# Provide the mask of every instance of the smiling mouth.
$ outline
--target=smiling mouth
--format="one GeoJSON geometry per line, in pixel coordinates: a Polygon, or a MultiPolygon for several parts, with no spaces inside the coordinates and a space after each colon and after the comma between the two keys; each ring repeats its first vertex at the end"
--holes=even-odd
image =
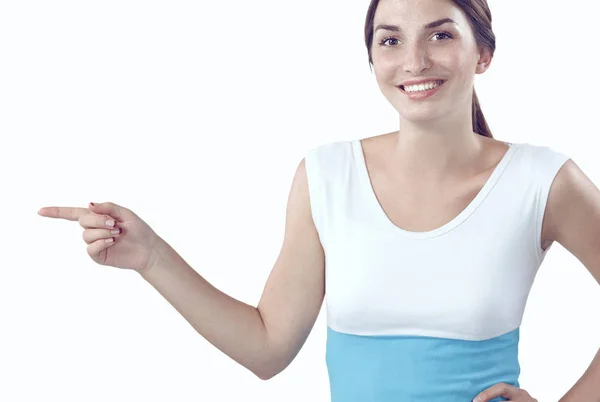
{"type": "Polygon", "coordinates": [[[435,85],[428,84],[427,86],[415,85],[417,86],[409,86],[412,90],[408,91],[406,90],[404,85],[399,85],[398,88],[407,93],[413,93],[426,92],[436,88],[442,85],[447,81],[443,80],[437,80],[439,81],[434,81],[435,85]]]}

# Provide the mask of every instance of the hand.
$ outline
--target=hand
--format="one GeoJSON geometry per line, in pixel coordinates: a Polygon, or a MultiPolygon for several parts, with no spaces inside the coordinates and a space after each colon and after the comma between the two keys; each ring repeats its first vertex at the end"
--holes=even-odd
{"type": "Polygon", "coordinates": [[[502,397],[506,398],[510,401],[519,402],[538,402],[537,399],[531,397],[528,392],[524,390],[505,383],[498,383],[487,389],[481,392],[473,401],[476,402],[487,402],[493,399],[498,397],[502,397]]]}
{"type": "Polygon", "coordinates": [[[154,231],[140,218],[130,210],[110,202],[99,204],[86,208],[64,207],[45,207],[40,209],[39,215],[52,218],[59,218],[78,222],[84,228],[83,239],[88,244],[87,251],[90,257],[98,264],[134,270],[141,274],[148,268],[152,254],[160,239],[154,231]],[[114,220],[116,224],[112,227],[105,226],[105,222],[110,219],[114,220]],[[121,234],[112,234],[110,230],[121,229],[121,234]],[[104,240],[113,238],[113,241],[108,243],[104,240]]]}

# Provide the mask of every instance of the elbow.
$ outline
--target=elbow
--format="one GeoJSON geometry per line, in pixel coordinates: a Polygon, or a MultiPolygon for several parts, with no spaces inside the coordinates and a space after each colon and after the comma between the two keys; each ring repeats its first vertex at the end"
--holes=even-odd
{"type": "Polygon", "coordinates": [[[258,378],[264,381],[270,380],[282,372],[289,364],[284,363],[280,357],[272,354],[268,359],[264,360],[256,367],[252,371],[258,378]]]}
{"type": "Polygon", "coordinates": [[[270,362],[271,364],[264,364],[260,367],[253,370],[253,373],[260,379],[264,381],[270,380],[283,371],[283,370],[279,368],[274,364],[276,362],[270,362]]]}
{"type": "Polygon", "coordinates": [[[286,347],[287,342],[279,341],[275,341],[279,337],[270,337],[265,326],[265,337],[255,362],[252,372],[260,379],[264,381],[270,380],[279,374],[289,366],[294,357],[290,358],[290,353],[289,348],[286,347]]]}
{"type": "Polygon", "coordinates": [[[266,381],[271,379],[276,376],[279,372],[275,370],[268,370],[264,369],[260,370],[256,369],[251,371],[261,380],[266,381]]]}
{"type": "Polygon", "coordinates": [[[263,373],[259,372],[254,374],[260,379],[264,381],[270,380],[272,378],[277,374],[269,373],[263,373]]]}

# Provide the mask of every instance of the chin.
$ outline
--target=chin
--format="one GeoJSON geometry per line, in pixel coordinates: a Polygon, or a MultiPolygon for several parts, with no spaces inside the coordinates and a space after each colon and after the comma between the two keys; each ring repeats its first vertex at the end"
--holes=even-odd
{"type": "Polygon", "coordinates": [[[403,104],[401,108],[397,107],[395,108],[398,112],[403,120],[407,120],[413,122],[425,122],[433,120],[439,119],[443,114],[439,108],[432,105],[419,105],[415,107],[407,107],[403,104]]]}

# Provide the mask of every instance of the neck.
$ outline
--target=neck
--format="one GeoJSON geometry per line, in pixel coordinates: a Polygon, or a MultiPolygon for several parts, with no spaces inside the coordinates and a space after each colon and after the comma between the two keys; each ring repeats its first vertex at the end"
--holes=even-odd
{"type": "Polygon", "coordinates": [[[422,122],[401,121],[400,128],[393,137],[393,142],[390,146],[391,158],[401,171],[406,172],[416,179],[439,183],[451,177],[463,176],[470,173],[474,166],[475,161],[480,160],[483,150],[485,137],[472,131],[472,124],[469,111],[468,119],[463,116],[434,121],[422,122]]]}

